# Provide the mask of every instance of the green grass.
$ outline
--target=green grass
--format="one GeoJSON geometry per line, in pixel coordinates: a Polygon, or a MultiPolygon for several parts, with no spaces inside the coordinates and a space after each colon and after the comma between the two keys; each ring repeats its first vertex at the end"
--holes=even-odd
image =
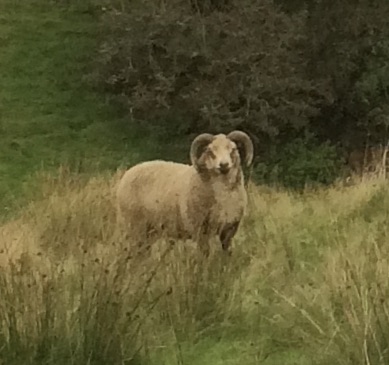
{"type": "Polygon", "coordinates": [[[81,172],[88,172],[116,168],[121,165],[129,165],[139,160],[158,155],[161,151],[162,146],[157,147],[148,136],[143,136],[115,106],[107,102],[105,96],[93,89],[86,79],[94,67],[93,61],[96,57],[100,39],[98,13],[89,10],[94,9],[79,2],[74,7],[66,7],[50,1],[18,1],[0,0],[0,184],[0,217],[4,215],[26,191],[23,186],[37,170],[57,168],[60,164],[67,164],[81,172]]]}

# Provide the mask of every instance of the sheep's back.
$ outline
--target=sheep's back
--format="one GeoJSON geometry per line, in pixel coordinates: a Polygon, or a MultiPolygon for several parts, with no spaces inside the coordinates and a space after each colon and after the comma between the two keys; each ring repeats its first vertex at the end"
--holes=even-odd
{"type": "Polygon", "coordinates": [[[117,195],[119,205],[122,211],[126,211],[128,215],[133,216],[134,218],[146,217],[149,224],[154,226],[159,225],[168,225],[177,224],[180,220],[179,213],[180,204],[178,203],[181,197],[187,194],[187,184],[183,184],[194,172],[194,168],[188,165],[165,161],[149,161],[137,165],[129,169],[123,176],[118,186],[117,195]]]}

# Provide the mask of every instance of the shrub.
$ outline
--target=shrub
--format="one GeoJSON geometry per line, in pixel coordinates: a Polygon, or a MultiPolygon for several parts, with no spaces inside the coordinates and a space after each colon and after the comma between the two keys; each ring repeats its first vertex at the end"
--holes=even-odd
{"type": "Polygon", "coordinates": [[[297,138],[278,149],[273,151],[270,159],[266,164],[258,164],[255,170],[254,177],[258,180],[281,184],[292,188],[301,189],[306,186],[323,185],[328,185],[334,182],[339,174],[341,166],[341,161],[338,157],[335,147],[327,142],[319,144],[315,138],[309,136],[305,138],[297,138]]]}
{"type": "Polygon", "coordinates": [[[106,23],[109,34],[101,49],[100,66],[100,80],[109,91],[121,96],[135,119],[148,120],[151,126],[162,125],[169,136],[207,130],[215,132],[243,128],[254,136],[257,146],[268,143],[276,138],[283,139],[293,137],[309,123],[309,118],[317,114],[326,99],[325,88],[305,76],[305,61],[303,57],[305,41],[305,13],[290,15],[284,13],[269,0],[256,1],[252,0],[221,2],[212,1],[202,2],[201,11],[195,11],[192,2],[178,0],[158,5],[156,1],[151,0],[133,5],[130,10],[107,12],[106,23]]]}

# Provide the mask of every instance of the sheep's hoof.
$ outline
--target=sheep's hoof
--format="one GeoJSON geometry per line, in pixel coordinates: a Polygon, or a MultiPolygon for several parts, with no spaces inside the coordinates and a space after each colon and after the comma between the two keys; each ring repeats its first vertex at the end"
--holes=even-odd
{"type": "Polygon", "coordinates": [[[230,256],[232,255],[232,251],[227,247],[228,248],[223,247],[223,251],[225,255],[230,256]]]}
{"type": "Polygon", "coordinates": [[[222,242],[222,247],[223,251],[228,251],[230,247],[230,243],[228,242],[222,242]]]}

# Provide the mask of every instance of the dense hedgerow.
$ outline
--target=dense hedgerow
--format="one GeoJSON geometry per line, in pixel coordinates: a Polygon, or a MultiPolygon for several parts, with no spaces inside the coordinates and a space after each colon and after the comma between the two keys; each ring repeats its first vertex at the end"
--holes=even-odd
{"type": "MultiPolygon", "coordinates": [[[[389,46],[387,42],[389,27],[386,20],[389,13],[389,5],[386,1],[370,2],[366,0],[356,2],[338,3],[328,0],[319,2],[255,0],[234,1],[186,0],[164,1],[149,0],[128,4],[108,1],[97,73],[100,84],[120,100],[137,123],[147,124],[153,132],[169,138],[195,134],[202,131],[219,132],[240,128],[250,133],[254,140],[258,157],[256,163],[264,165],[269,172],[278,169],[272,156],[282,154],[286,144],[293,145],[296,138],[305,140],[305,135],[315,135],[317,146],[307,145],[305,154],[309,155],[326,150],[329,143],[337,153],[320,154],[312,160],[323,160],[324,166],[339,166],[343,156],[354,149],[362,149],[365,144],[387,144],[387,103],[389,46]]],[[[322,170],[317,182],[334,182],[334,173],[332,168],[322,170]],[[326,176],[322,176],[324,170],[330,171],[326,176]]],[[[304,185],[307,181],[301,177],[294,185],[304,185]]],[[[297,176],[284,177],[284,184],[297,176]]],[[[306,171],[311,178],[316,175],[306,171]]]]}

